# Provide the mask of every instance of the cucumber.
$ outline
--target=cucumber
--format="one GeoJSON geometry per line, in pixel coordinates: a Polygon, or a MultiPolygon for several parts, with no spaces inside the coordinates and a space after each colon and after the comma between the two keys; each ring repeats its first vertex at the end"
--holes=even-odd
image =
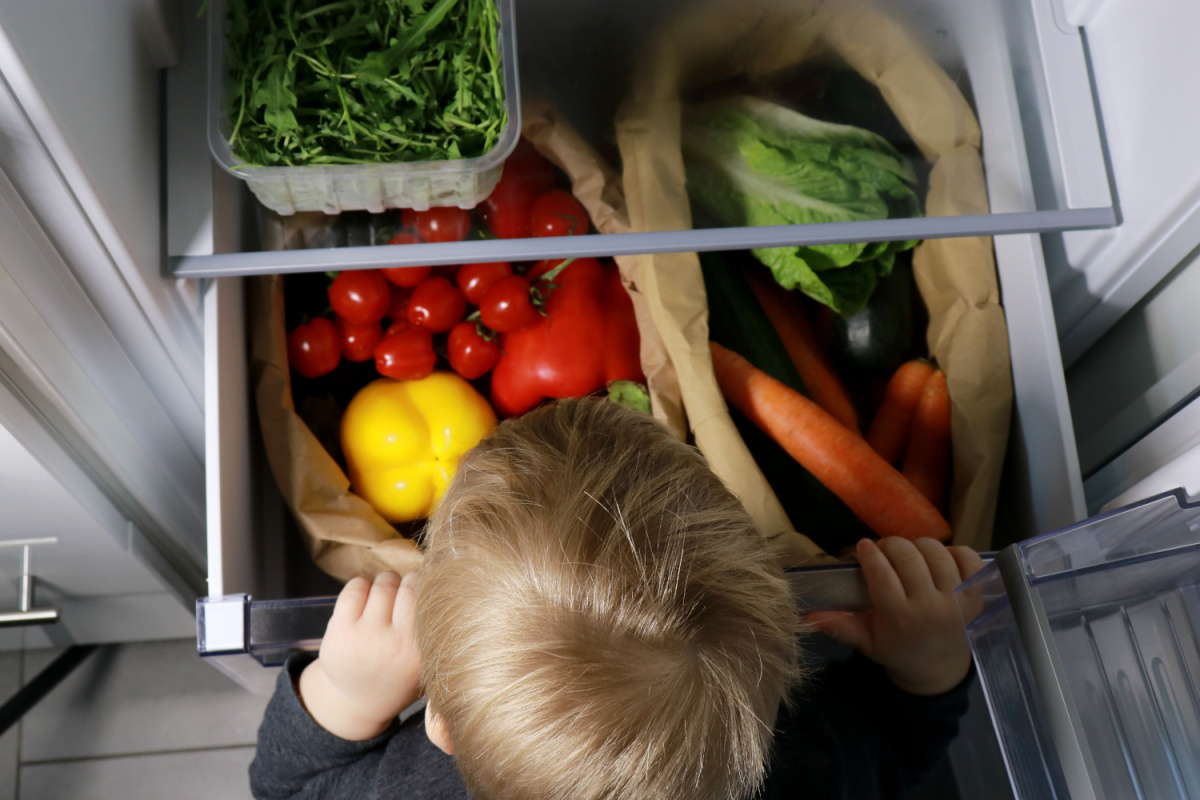
{"type": "Polygon", "coordinates": [[[757,261],[752,261],[753,266],[748,267],[744,259],[739,263],[736,255],[708,252],[699,255],[709,306],[709,323],[711,339],[744,357],[757,367],[794,390],[808,396],[803,382],[775,329],[761,308],[742,272],[745,268],[761,268],[757,261]]]}
{"type": "MultiPolygon", "coordinates": [[[[803,383],[783,344],[743,276],[742,269],[762,269],[757,261],[739,254],[701,253],[700,259],[709,305],[710,336],[713,340],[744,357],[757,367],[796,391],[804,393],[803,383]]],[[[730,407],[731,416],[743,440],[796,529],[810,538],[827,552],[835,554],[863,536],[865,527],[842,501],[794,459],[778,444],[736,409],[730,407]]]]}
{"type": "Polygon", "coordinates": [[[898,256],[891,274],[880,278],[865,308],[856,314],[846,317],[824,311],[819,315],[821,334],[828,350],[835,359],[858,373],[875,376],[890,376],[902,363],[921,354],[915,341],[914,305],[915,291],[910,258],[898,256]]]}

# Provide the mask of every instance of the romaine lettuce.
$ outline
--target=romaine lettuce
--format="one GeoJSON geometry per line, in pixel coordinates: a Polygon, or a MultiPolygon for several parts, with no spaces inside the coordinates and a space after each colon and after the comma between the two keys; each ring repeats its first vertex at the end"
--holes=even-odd
{"type": "MultiPolygon", "coordinates": [[[[738,96],[691,106],[685,110],[682,133],[689,194],[703,208],[727,225],[753,226],[861,220],[920,216],[920,205],[912,186],[916,179],[911,164],[883,138],[863,129],[816,120],[779,105],[753,97],[738,96]]],[[[890,273],[896,253],[914,247],[916,241],[818,245],[755,249],[754,254],[773,271],[777,281],[786,288],[797,288],[843,315],[853,314],[865,305],[879,277],[890,273]]]]}

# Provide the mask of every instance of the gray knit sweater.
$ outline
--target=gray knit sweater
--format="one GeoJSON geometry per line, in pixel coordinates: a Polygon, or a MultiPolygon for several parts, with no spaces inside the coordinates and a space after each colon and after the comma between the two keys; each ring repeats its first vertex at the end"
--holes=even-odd
{"type": "MultiPolygon", "coordinates": [[[[949,693],[933,698],[908,695],[891,684],[880,667],[857,654],[820,671],[789,709],[780,708],[770,766],[759,800],[900,798],[936,764],[957,732],[959,720],[966,710],[968,689],[975,670],[949,693]]],[[[312,655],[292,657],[281,674],[259,731],[257,755],[250,767],[251,787],[256,800],[457,800],[470,798],[453,760],[427,740],[422,714],[394,724],[380,736],[362,743],[343,740],[322,729],[304,710],[294,688],[300,673],[312,659],[312,655]]]]}

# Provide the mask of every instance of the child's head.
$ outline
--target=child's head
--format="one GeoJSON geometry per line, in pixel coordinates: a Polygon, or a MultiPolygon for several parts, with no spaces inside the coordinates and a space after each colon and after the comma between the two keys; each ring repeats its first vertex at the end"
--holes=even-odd
{"type": "Polygon", "coordinates": [[[430,707],[444,723],[467,787],[480,798],[720,798],[744,796],[760,782],[779,704],[797,678],[796,621],[785,580],[747,512],[709,469],[699,452],[677,441],[653,418],[603,401],[565,401],[506,422],[466,457],[429,523],[416,629],[430,707]]]}

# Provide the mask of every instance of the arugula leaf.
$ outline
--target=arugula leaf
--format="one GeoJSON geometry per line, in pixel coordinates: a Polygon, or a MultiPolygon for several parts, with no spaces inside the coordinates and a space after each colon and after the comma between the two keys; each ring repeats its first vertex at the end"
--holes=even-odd
{"type": "Polygon", "coordinates": [[[297,97],[289,88],[287,63],[282,58],[277,58],[271,64],[265,83],[256,90],[252,103],[253,108],[265,107],[264,118],[266,124],[273,128],[278,136],[283,136],[300,128],[292,110],[297,104],[297,97]]]}
{"type": "Polygon", "coordinates": [[[436,5],[413,23],[385,53],[373,53],[368,57],[369,65],[365,62],[359,73],[361,79],[382,81],[395,70],[403,58],[411,51],[422,44],[427,34],[439,24],[450,10],[460,0],[438,0],[436,5]]]}
{"type": "Polygon", "coordinates": [[[468,158],[481,156],[494,146],[506,121],[498,39],[499,13],[492,0],[228,0],[226,109],[232,129],[230,141],[234,154],[248,166],[377,163],[468,158]]]}

